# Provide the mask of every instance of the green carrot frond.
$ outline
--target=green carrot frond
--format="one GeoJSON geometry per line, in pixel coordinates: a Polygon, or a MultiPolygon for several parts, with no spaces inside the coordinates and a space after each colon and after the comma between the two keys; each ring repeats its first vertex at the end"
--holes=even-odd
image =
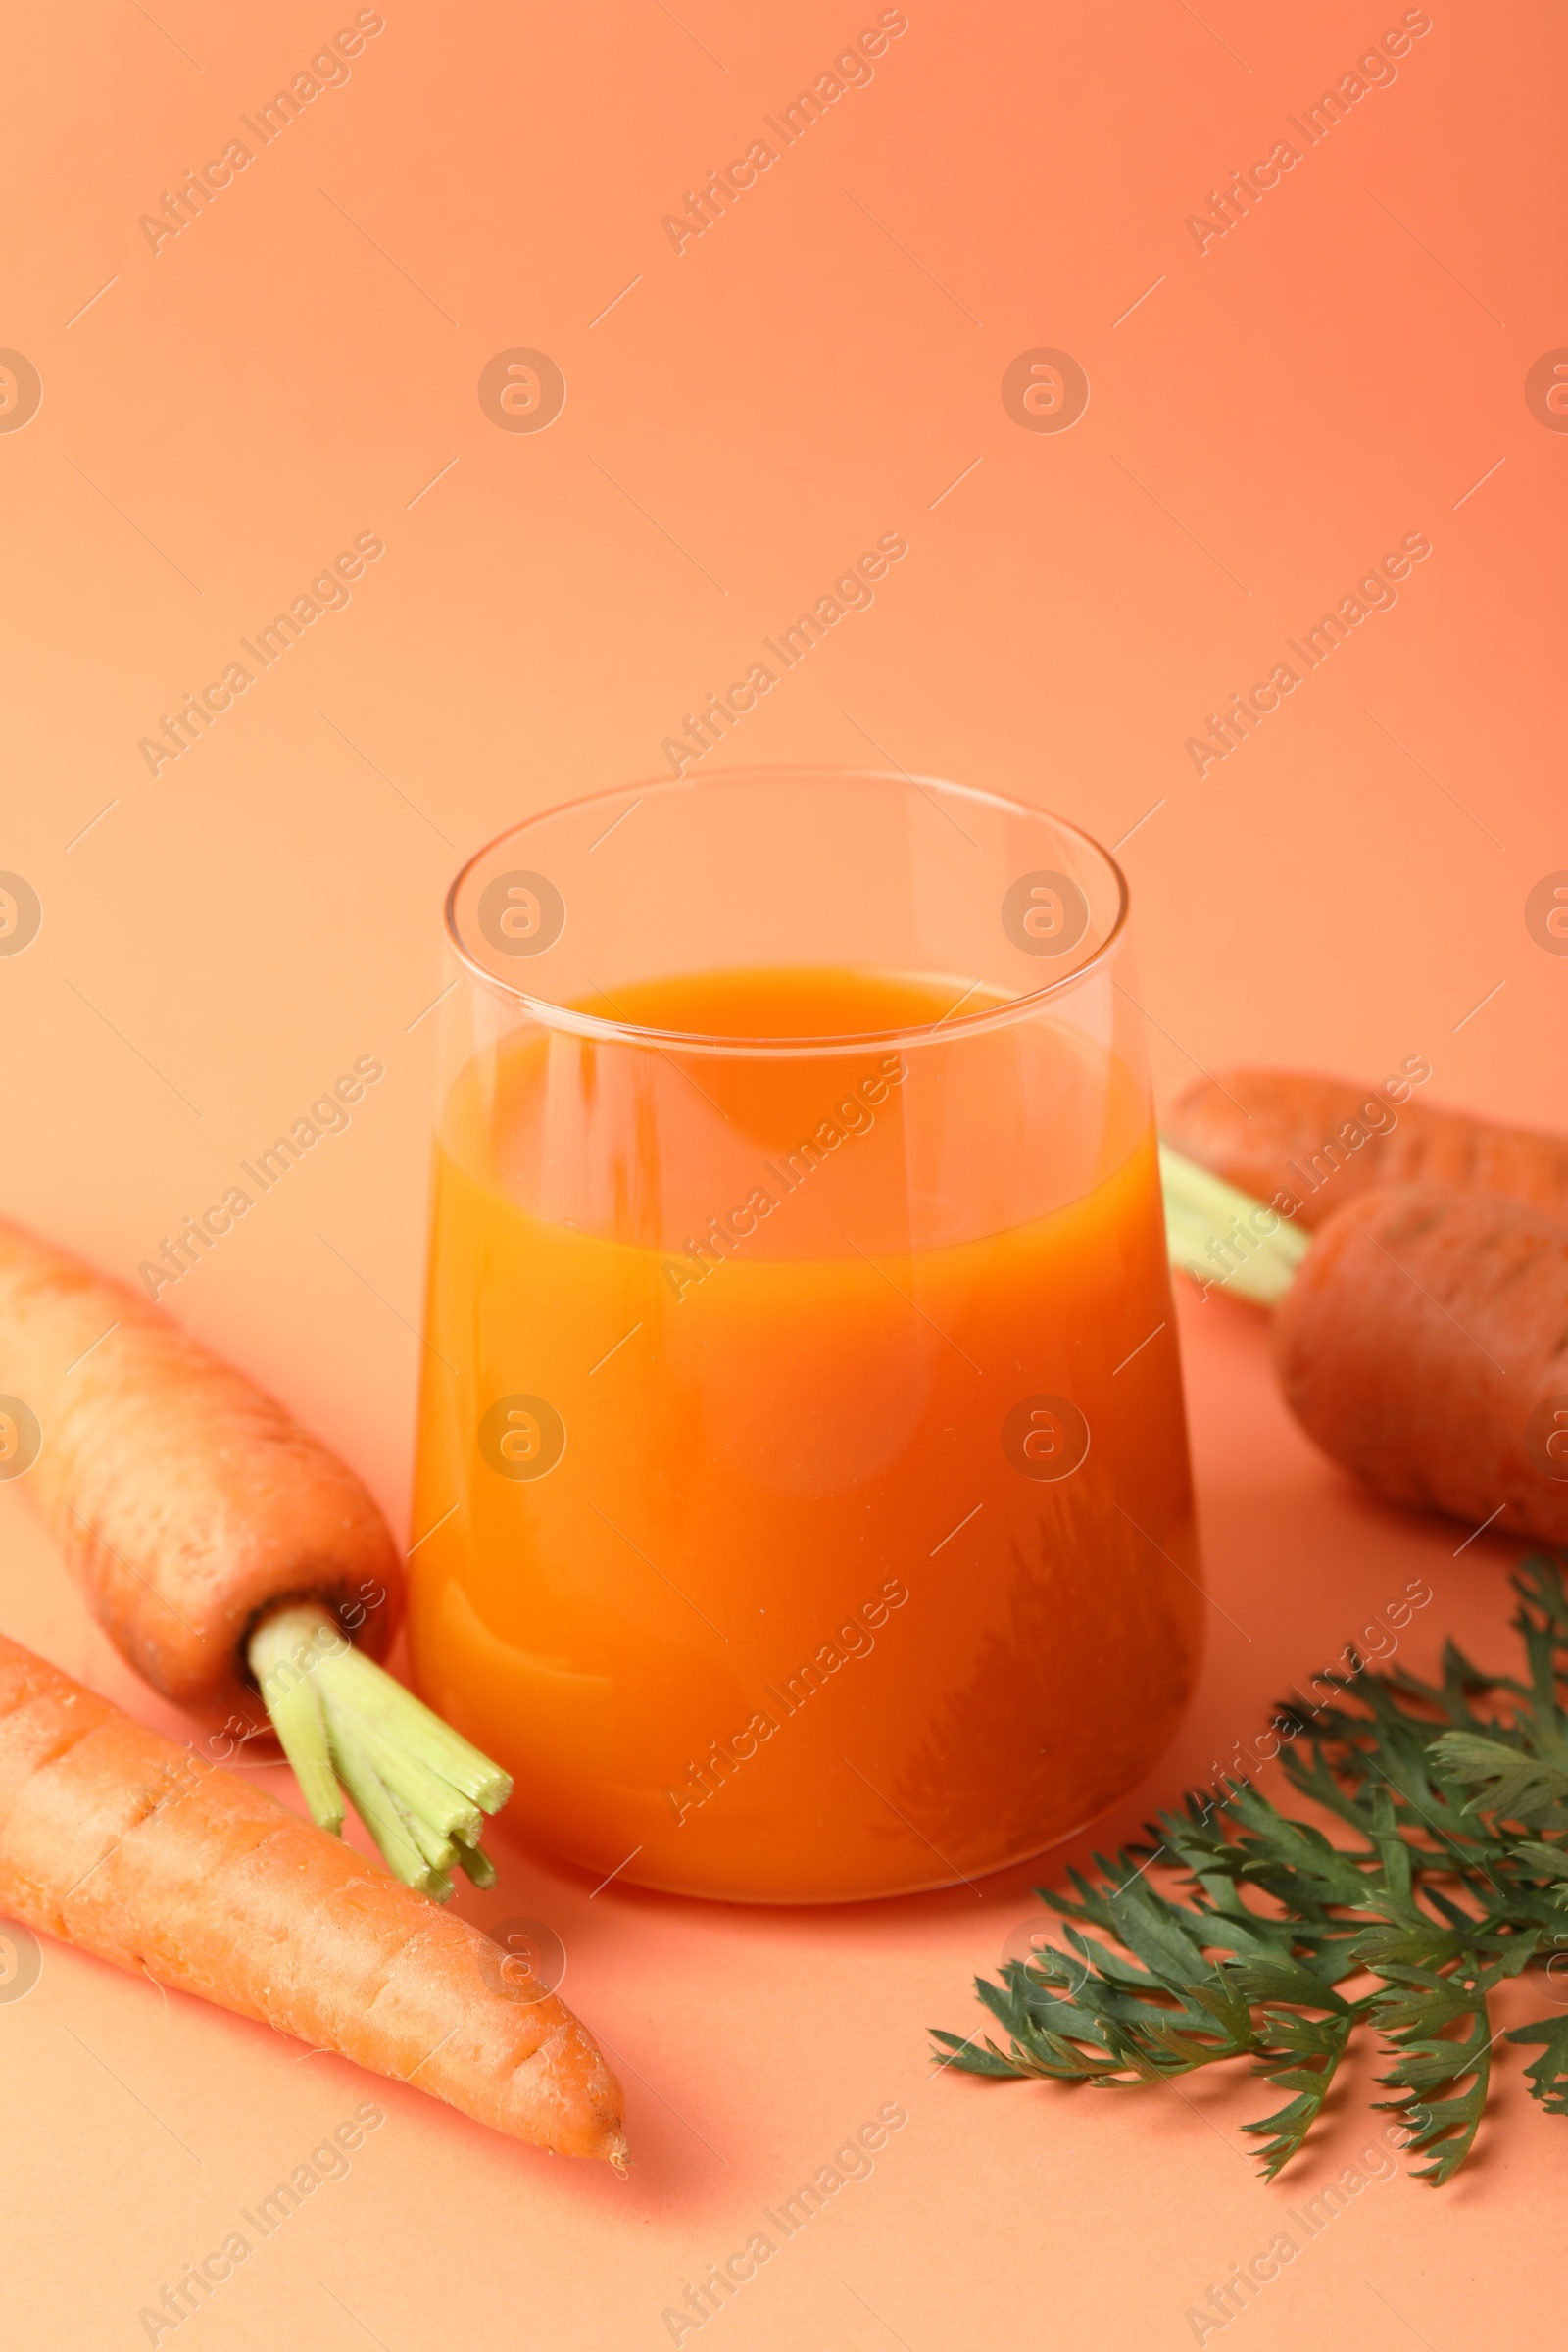
{"type": "MultiPolygon", "coordinates": [[[[1343,1841],[1281,1810],[1250,1783],[1228,1783],[1150,1824],[1147,1844],[1095,1859],[1095,1877],[1069,1870],[1070,1894],[1038,1890],[1064,1924],[1063,1939],[975,1987],[1004,2038],[979,2041],[933,2029],[944,2069],[1127,2088],[1245,2057],[1289,2102],[1244,2130],[1260,2137],[1259,2163],[1269,2180],[1299,2153],[1322,2117],[1341,2065],[1359,2033],[1381,2034],[1391,2066],[1382,2079],[1411,2149],[1429,2158],[1413,2177],[1441,2186],[1470,2154],[1484,2119],[1496,2040],[1488,1996],[1504,1980],[1534,1971],[1568,1979],[1568,1555],[1533,1555],[1513,1577],[1526,1676],[1486,1673],[1448,1642],[1437,1684],[1398,1669],[1319,1676],[1332,1694],[1314,1711],[1295,1699],[1277,1710],[1289,1786],[1350,1833],[1343,1841]]],[[[1548,2113],[1568,2115],[1568,2013],[1512,2031],[1506,2039],[1543,2048],[1526,2072],[1532,2093],[1548,2113]]]]}

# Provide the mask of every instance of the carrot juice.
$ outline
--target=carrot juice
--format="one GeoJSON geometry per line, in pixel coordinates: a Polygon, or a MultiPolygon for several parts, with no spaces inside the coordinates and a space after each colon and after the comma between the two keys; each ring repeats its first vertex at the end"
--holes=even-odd
{"type": "Polygon", "coordinates": [[[617,1021],[630,1044],[525,1022],[455,1072],[438,1122],[410,1606],[420,1692],[515,1777],[515,1827],[587,1870],[684,1893],[783,1902],[870,1897],[971,1879],[1066,1837],[1125,1790],[1167,1739],[1193,1680],[1201,1602],[1154,1136],[1147,1089],[1108,1045],[1050,1015],[986,1021],[1002,995],[954,974],[821,966],[727,968],[582,992],[576,1011],[617,1021]],[[723,1053],[724,1039],[760,1041],[756,1055],[723,1053]]]}

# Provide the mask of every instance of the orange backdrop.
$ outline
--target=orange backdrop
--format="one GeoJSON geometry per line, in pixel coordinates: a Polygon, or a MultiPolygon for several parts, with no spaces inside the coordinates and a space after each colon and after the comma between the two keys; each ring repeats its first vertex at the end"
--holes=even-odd
{"type": "MultiPolygon", "coordinates": [[[[1557,685],[1568,367],[1559,168],[1566,34],[1555,8],[1129,0],[1113,10],[622,0],[598,10],[220,8],[206,0],[101,0],[12,24],[0,440],[9,580],[2,869],[23,879],[0,952],[7,1083],[4,1206],[127,1276],[358,1056],[383,1061],[385,1084],[163,1302],[338,1444],[406,1530],[441,893],[459,859],[511,819],[702,751],[687,723],[884,532],[910,552],[705,760],[869,761],[946,774],[1039,801],[1123,846],[1160,1091],[1247,1056],[1380,1073],[1423,1054],[1436,1100],[1568,1124],[1563,945],[1544,920],[1567,858],[1557,685]],[[1275,708],[1220,726],[1273,673],[1275,708]]],[[[974,2023],[966,1985],[1028,1912],[1031,1875],[841,1914],[708,1909],[584,1881],[503,1842],[504,1884],[472,1915],[548,1918],[566,1951],[564,1985],[625,2072],[639,2164],[626,2184],[502,2143],[411,2091],[377,2088],[386,2126],[185,2327],[210,2344],[658,2346],[667,2307],[882,2109],[908,2121],[709,2328],[757,2347],[1192,2341],[1184,2312],[1369,2139],[1359,2080],[1311,2162],[1267,2190],[1239,2135],[1253,2084],[1102,2098],[930,2077],[923,2027],[974,2023]]],[[[146,2341],[138,2315],[368,2094],[355,2070],[48,1945],[32,1991],[0,2007],[9,2157],[0,2230],[12,2329],[37,2347],[146,2341]]],[[[1507,1544],[1381,1510],[1311,1454],[1274,1396],[1260,1320],[1187,1292],[1182,1319],[1214,1598],[1204,1686],[1173,1752],[1092,1840],[1109,1845],[1263,1722],[1269,1700],[1417,1576],[1434,1590],[1404,1647],[1419,1668],[1448,1628],[1488,1655],[1505,1642],[1507,1544]]],[[[1504,2044],[1496,2119],[1480,2161],[1444,2194],[1379,2180],[1247,2314],[1250,2344],[1465,2344],[1531,2300],[1555,2311],[1568,2131],[1532,2108],[1504,2044]]],[[[87,1621],[16,1489],[5,1492],[0,1623],[147,1717],[166,1721],[87,1621]]]]}

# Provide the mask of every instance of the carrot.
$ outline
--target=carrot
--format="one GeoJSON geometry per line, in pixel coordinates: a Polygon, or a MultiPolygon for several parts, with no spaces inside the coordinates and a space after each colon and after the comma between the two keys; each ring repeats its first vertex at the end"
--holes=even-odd
{"type": "Polygon", "coordinates": [[[10,1224],[0,1223],[0,1389],[32,1408],[43,1440],[29,1488],[95,1615],[127,1661],[163,1695],[183,1706],[257,1713],[240,1659],[241,1639],[266,1603],[306,1592],[365,1615],[361,1639],[378,1654],[391,1637],[401,1601],[401,1563],[383,1519],[359,1480],[269,1396],[194,1341],[148,1300],[10,1224]]]}
{"type": "Polygon", "coordinates": [[[512,1791],[509,1779],[370,1662],[391,1640],[402,1600],[402,1565],[382,1515],[356,1476],[254,1383],[194,1341],[145,1298],[14,1225],[0,1222],[0,1412],[13,1448],[37,1443],[36,1461],[20,1465],[92,1611],[129,1665],[179,1705],[217,1710],[242,1739],[267,1726],[255,1697],[259,1688],[318,1826],[341,1828],[343,1783],[395,1874],[441,1899],[456,1863],[484,1885],[495,1875],[477,1846],[479,1811],[494,1811],[512,1791]]]}
{"type": "Polygon", "coordinates": [[[18,1644],[0,1636],[0,1911],[80,1949],[428,2091],[488,2127],[560,2153],[625,2161],[621,2089],[588,2032],[557,1997],[509,1981],[500,1947],[473,1926],[431,1905],[260,1790],[166,1740],[18,1644]]]}
{"type": "Polygon", "coordinates": [[[1302,1425],[1323,1449],[1387,1497],[1556,1545],[1568,1544],[1568,1229],[1530,1205],[1494,1195],[1410,1186],[1372,1192],[1341,1208],[1321,1230],[1277,1311],[1274,1354],[1285,1396],[1302,1425]]]}
{"type": "Polygon", "coordinates": [[[1416,1071],[1427,1067],[1411,1057],[1401,1074],[1370,1087],[1315,1074],[1267,1069],[1234,1069],[1191,1089],[1164,1123],[1164,1134],[1176,1151],[1312,1230],[1344,1202],[1381,1185],[1412,1183],[1437,1185],[1451,1191],[1485,1190],[1520,1200],[1568,1223],[1568,1139],[1534,1130],[1507,1126],[1408,1099],[1416,1071]]]}
{"type": "Polygon", "coordinates": [[[1345,1202],[1313,1235],[1162,1144],[1160,1153],[1170,1259],[1200,1280],[1204,1297],[1215,1287],[1276,1308],[1275,1361],[1287,1402],[1323,1449],[1388,1497],[1555,1544],[1568,1544],[1568,1224],[1501,1194],[1412,1186],[1380,1188],[1345,1202]]]}

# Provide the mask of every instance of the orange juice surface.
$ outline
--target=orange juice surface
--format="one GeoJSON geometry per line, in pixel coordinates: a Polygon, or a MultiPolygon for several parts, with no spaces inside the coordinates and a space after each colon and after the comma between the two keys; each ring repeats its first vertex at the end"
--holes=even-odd
{"type": "Polygon", "coordinates": [[[683,1892],[774,1901],[832,1900],[938,1886],[1022,1858],[1073,1831],[1129,1787],[1168,1736],[1193,1678],[1200,1610],[1184,1421],[1151,1112],[1144,1092],[1105,1051],[1046,1017],[929,1033],[962,995],[964,1015],[992,1001],[957,978],[761,969],[623,986],[581,1009],[686,1038],[846,1040],[844,1048],[751,1057],[526,1029],[462,1071],[444,1103],[437,1149],[417,1489],[410,1627],[423,1695],[515,1776],[515,1827],[589,1870],[683,1892]]]}

